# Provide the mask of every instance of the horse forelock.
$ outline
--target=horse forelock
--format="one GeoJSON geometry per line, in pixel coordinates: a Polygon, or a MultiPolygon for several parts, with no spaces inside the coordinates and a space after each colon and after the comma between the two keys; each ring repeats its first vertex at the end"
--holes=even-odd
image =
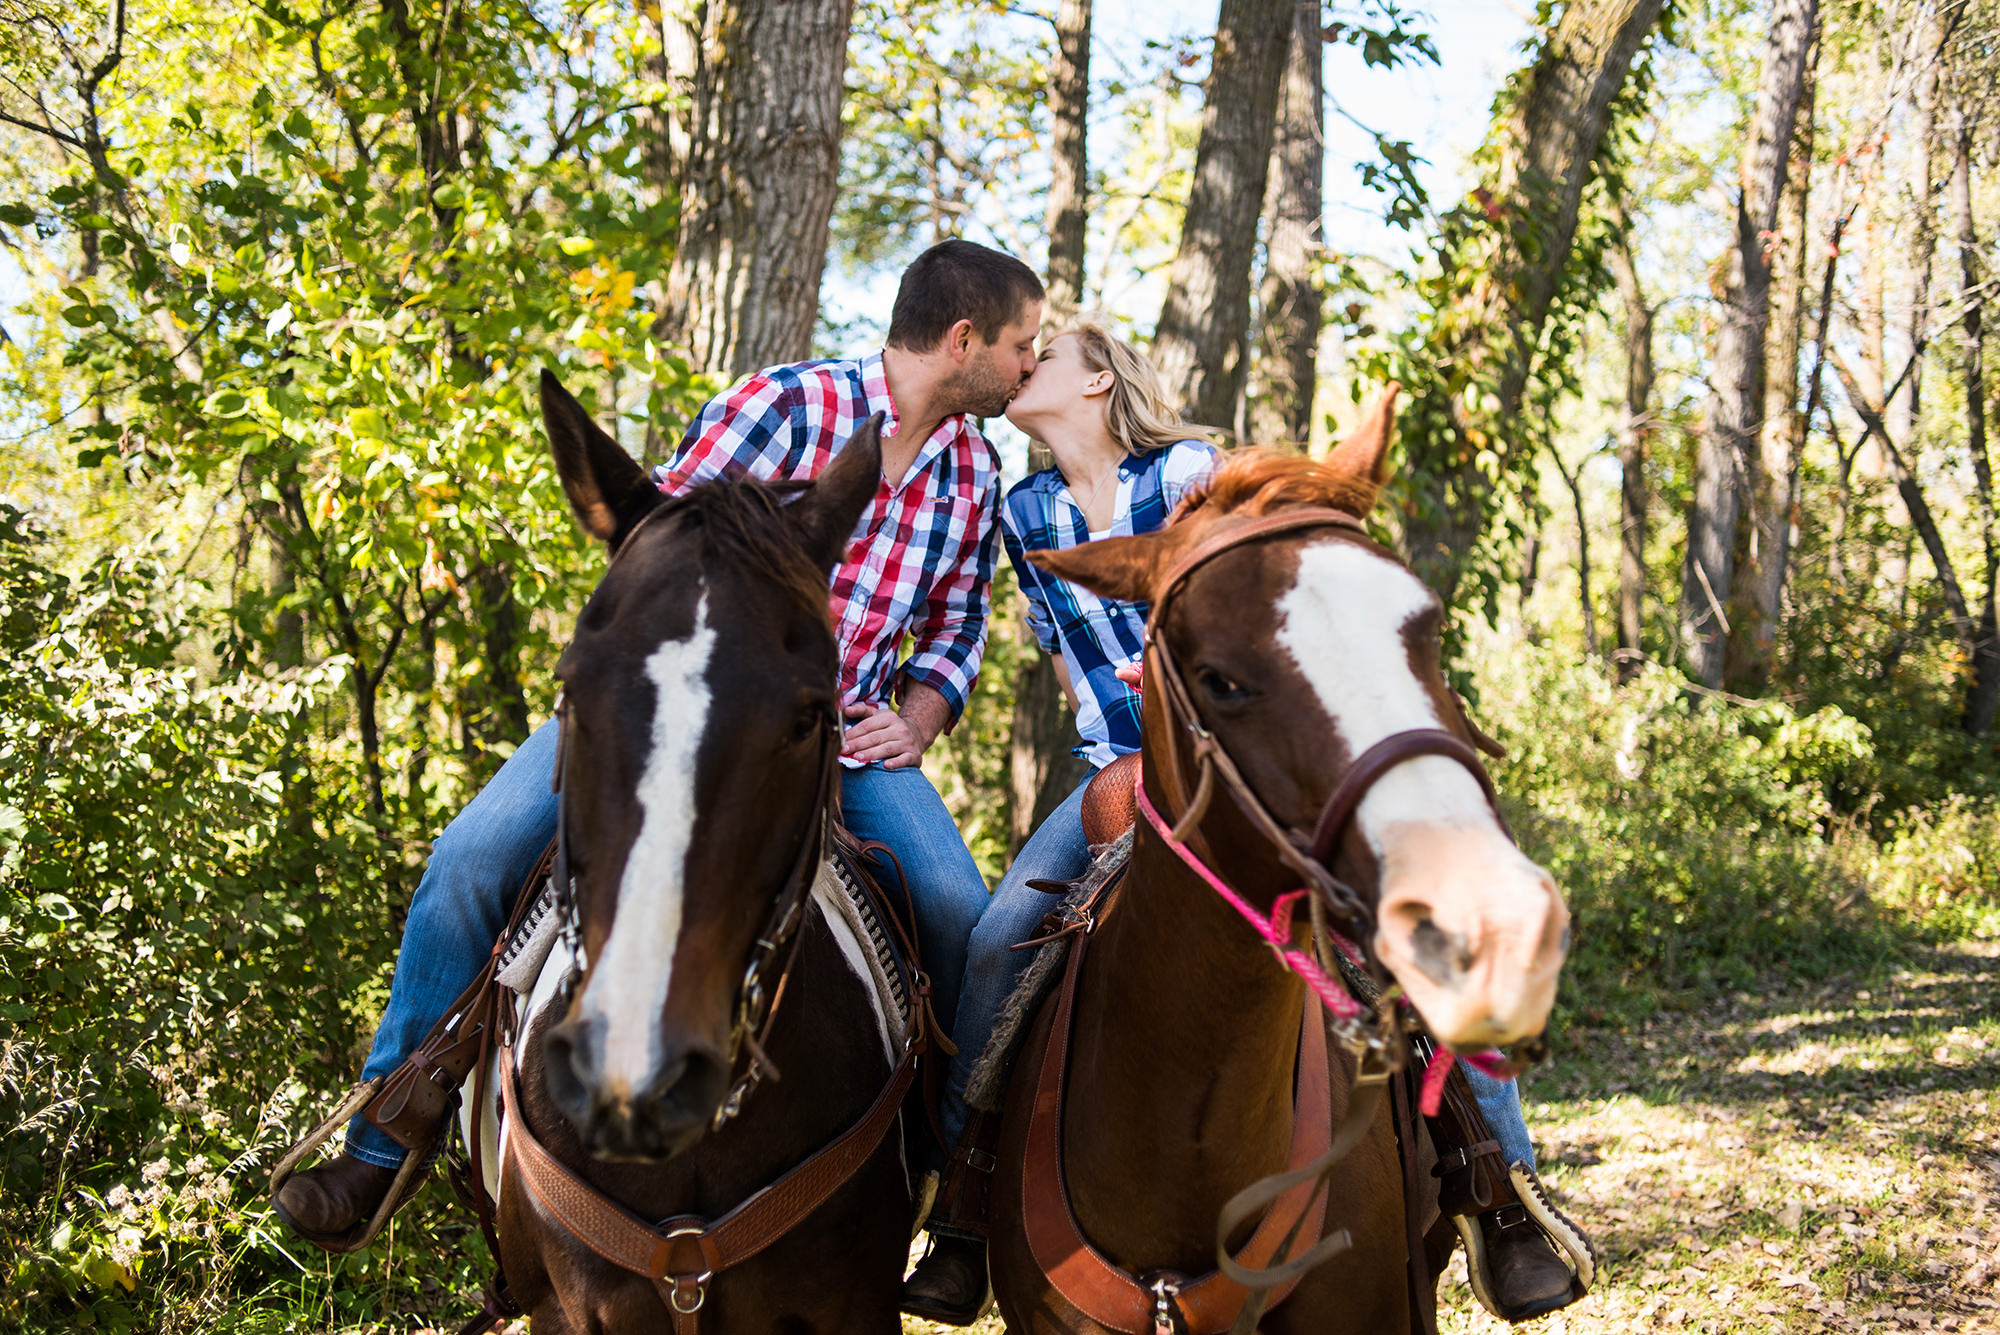
{"type": "Polygon", "coordinates": [[[1172,517],[1175,523],[1202,513],[1211,518],[1227,514],[1255,518],[1289,507],[1308,506],[1328,508],[1359,517],[1366,514],[1375,494],[1375,484],[1337,471],[1325,464],[1297,455],[1257,449],[1238,452],[1221,460],[1209,477],[1183,496],[1172,517]]]}

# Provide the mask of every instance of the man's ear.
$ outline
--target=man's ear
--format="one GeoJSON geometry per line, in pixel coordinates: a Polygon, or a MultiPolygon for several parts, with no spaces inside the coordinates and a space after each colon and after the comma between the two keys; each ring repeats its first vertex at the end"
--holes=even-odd
{"type": "Polygon", "coordinates": [[[784,510],[797,526],[807,551],[823,570],[831,571],[844,555],[853,532],[881,483],[881,430],[886,416],[879,412],[869,418],[838,451],[804,494],[784,510]]]}
{"type": "Polygon", "coordinates": [[[946,333],[943,346],[955,362],[963,362],[974,349],[976,331],[973,322],[968,319],[961,319],[953,324],[946,333]]]}
{"type": "Polygon", "coordinates": [[[637,523],[665,500],[642,468],[615,440],[598,427],[552,372],[545,368],[540,374],[540,396],[546,430],[564,490],[585,531],[615,551],[637,523]]]}
{"type": "Polygon", "coordinates": [[[1366,501],[1360,508],[1363,516],[1371,509],[1389,475],[1386,456],[1394,435],[1394,412],[1401,385],[1392,381],[1355,430],[1332,451],[1327,460],[1327,467],[1358,484],[1366,501]]]}
{"type": "Polygon", "coordinates": [[[1060,550],[1041,550],[1027,553],[1029,561],[1042,570],[1087,589],[1101,597],[1129,602],[1150,602],[1157,580],[1164,575],[1186,544],[1180,528],[1169,528],[1142,535],[1101,539],[1060,550]]]}

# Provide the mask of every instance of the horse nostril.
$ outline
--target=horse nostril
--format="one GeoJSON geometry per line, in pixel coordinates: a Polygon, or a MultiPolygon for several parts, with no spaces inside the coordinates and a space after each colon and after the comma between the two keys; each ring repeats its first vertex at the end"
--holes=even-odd
{"type": "Polygon", "coordinates": [[[544,1080],[548,1092],[557,1106],[574,1120],[581,1120],[587,1111],[589,1102],[588,1091],[592,1084],[588,1043],[579,1043],[571,1023],[565,1022],[552,1028],[544,1038],[543,1049],[544,1080]]]}
{"type": "Polygon", "coordinates": [[[662,1125],[672,1127],[687,1122],[706,1123],[727,1092],[727,1071],[719,1055],[705,1048],[692,1048],[682,1054],[678,1060],[668,1065],[637,1102],[655,1108],[662,1125]]]}
{"type": "Polygon", "coordinates": [[[1474,962],[1474,956],[1464,938],[1447,933],[1428,917],[1423,917],[1411,930],[1412,952],[1417,967],[1434,982],[1444,985],[1455,975],[1469,972],[1474,962]]]}

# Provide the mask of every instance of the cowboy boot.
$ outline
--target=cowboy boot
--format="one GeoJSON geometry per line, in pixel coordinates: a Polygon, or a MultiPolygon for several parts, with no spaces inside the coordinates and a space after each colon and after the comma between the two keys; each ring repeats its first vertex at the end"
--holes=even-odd
{"type": "Polygon", "coordinates": [[[1426,1120],[1439,1159],[1432,1171],[1440,1180],[1439,1210],[1453,1219],[1467,1250],[1469,1278],[1476,1297],[1496,1318],[1519,1323],[1566,1306],[1586,1294],[1594,1276],[1595,1254],[1588,1237],[1554,1206],[1532,1168],[1522,1161],[1507,1164],[1461,1072],[1453,1066],[1437,1116],[1426,1120]]]}
{"type": "Polygon", "coordinates": [[[272,1197],[273,1208],[283,1223],[302,1239],[333,1253],[355,1250],[362,1242],[362,1232],[379,1211],[398,1175],[398,1169],[381,1167],[342,1152],[336,1159],[292,1176],[272,1197]]]}
{"type": "Polygon", "coordinates": [[[991,1298],[986,1255],[987,1204],[1000,1126],[998,1115],[974,1109],[952,1154],[926,1226],[932,1238],[924,1257],[903,1284],[902,1312],[946,1325],[967,1326],[977,1320],[991,1298]]]}

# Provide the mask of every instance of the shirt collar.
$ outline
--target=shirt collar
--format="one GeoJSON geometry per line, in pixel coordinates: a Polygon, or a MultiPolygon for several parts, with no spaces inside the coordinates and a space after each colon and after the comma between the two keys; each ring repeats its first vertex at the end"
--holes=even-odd
{"type": "Polygon", "coordinates": [[[880,411],[885,414],[884,434],[893,434],[899,427],[900,419],[888,385],[883,363],[883,353],[878,350],[861,359],[859,365],[862,385],[869,414],[880,411]]]}

